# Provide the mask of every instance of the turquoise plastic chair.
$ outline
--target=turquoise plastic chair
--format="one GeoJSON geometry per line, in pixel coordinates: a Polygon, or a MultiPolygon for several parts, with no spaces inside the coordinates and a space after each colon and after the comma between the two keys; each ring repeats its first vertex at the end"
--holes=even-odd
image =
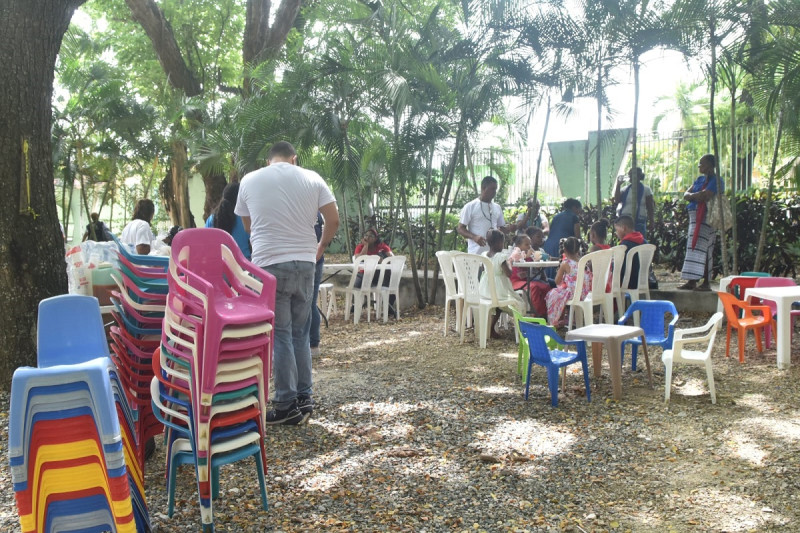
{"type": "Polygon", "coordinates": [[[551,405],[555,408],[558,404],[558,392],[559,370],[571,364],[581,362],[587,397],[587,401],[591,402],[587,358],[585,346],[585,342],[581,341],[566,342],[549,326],[524,322],[519,322],[519,326],[522,336],[527,340],[530,350],[530,356],[528,362],[524,398],[528,400],[532,365],[536,364],[545,367],[547,372],[548,384],[551,396],[551,405]],[[567,352],[560,349],[550,349],[547,344],[550,339],[563,346],[571,345],[576,347],[577,352],[567,352]]]}
{"type": "MultiPolygon", "coordinates": [[[[644,330],[647,346],[659,346],[664,350],[672,348],[675,326],[679,317],[678,311],[672,302],[664,300],[639,300],[632,304],[618,322],[619,325],[624,325],[630,319],[635,317],[635,313],[639,313],[639,326],[644,330]],[[673,317],[667,324],[666,319],[668,314],[673,317]]],[[[638,348],[642,343],[641,338],[638,337],[621,342],[621,361],[624,366],[625,349],[628,344],[632,347],[632,356],[631,369],[636,371],[637,365],[638,348]]]]}

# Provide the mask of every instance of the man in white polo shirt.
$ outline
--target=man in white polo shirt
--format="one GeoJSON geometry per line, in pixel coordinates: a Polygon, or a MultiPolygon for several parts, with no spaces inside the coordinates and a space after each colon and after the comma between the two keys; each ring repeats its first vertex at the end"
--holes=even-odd
{"type": "Polygon", "coordinates": [[[462,209],[457,230],[460,235],[467,239],[468,245],[468,252],[472,254],[481,254],[489,249],[485,239],[489,229],[498,229],[505,233],[516,230],[518,225],[522,225],[528,221],[529,211],[515,224],[506,225],[501,206],[492,202],[497,192],[499,182],[492,176],[485,176],[481,183],[481,192],[479,197],[467,203],[462,209]]]}
{"type": "Polygon", "coordinates": [[[268,166],[247,174],[241,181],[235,212],[241,217],[245,228],[250,234],[252,250],[252,262],[274,275],[277,283],[276,292],[273,360],[274,392],[272,409],[266,415],[266,423],[294,425],[306,422],[313,412],[312,387],[312,363],[309,340],[311,309],[316,296],[312,294],[316,261],[320,258],[339,227],[339,217],[334,195],[318,173],[297,166],[297,156],[294,148],[289,142],[281,141],[272,146],[268,155],[268,166]],[[317,220],[317,212],[321,213],[325,222],[321,238],[318,244],[314,226],[317,220]]]}

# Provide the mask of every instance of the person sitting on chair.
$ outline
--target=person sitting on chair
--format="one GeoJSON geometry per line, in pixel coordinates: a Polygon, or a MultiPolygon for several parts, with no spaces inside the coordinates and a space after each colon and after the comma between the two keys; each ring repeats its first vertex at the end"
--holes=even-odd
{"type": "MultiPolygon", "coordinates": [[[[620,241],[620,243],[626,247],[626,252],[635,247],[647,243],[642,234],[634,229],[634,223],[632,217],[624,215],[617,218],[614,223],[614,227],[616,235],[620,241]]],[[[631,273],[628,288],[634,289],[638,287],[639,271],[639,259],[636,255],[631,266],[631,273]]],[[[626,263],[627,257],[621,266],[620,279],[624,278],[627,266],[626,263]]]]}
{"type": "MultiPolygon", "coordinates": [[[[381,263],[385,259],[394,255],[391,249],[380,237],[376,229],[370,227],[365,233],[361,241],[356,247],[354,251],[354,256],[365,255],[379,255],[381,263]]],[[[396,316],[394,307],[395,301],[395,295],[390,293],[389,304],[389,316],[396,316]]],[[[391,272],[388,268],[384,273],[382,286],[389,287],[391,276],[391,272]]],[[[358,273],[353,287],[360,288],[363,282],[363,271],[358,273]]],[[[376,270],[370,286],[377,286],[380,276],[380,270],[376,270]]]]}

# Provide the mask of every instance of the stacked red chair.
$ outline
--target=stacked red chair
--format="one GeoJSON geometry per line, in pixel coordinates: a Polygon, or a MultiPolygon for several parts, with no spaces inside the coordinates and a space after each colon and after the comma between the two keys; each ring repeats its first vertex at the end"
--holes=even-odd
{"type": "Polygon", "coordinates": [[[116,369],[110,361],[98,301],[91,296],[64,295],[41,301],[39,309],[37,368],[23,367],[15,372],[12,383],[9,429],[9,452],[13,484],[22,531],[151,531],[144,495],[143,475],[135,458],[132,414],[118,379],[116,369]]]}
{"type": "Polygon", "coordinates": [[[168,288],[167,277],[168,257],[135,254],[117,240],[119,265],[112,277],[117,285],[117,290],[111,292],[112,313],[115,323],[110,329],[111,345],[111,357],[118,370],[118,376],[122,391],[130,404],[135,422],[133,433],[136,444],[134,450],[139,467],[144,469],[145,443],[164,429],[153,414],[150,393],[150,382],[153,378],[152,365],[153,350],[159,346],[168,288]]]}
{"type": "Polygon", "coordinates": [[[263,508],[267,509],[265,481],[266,455],[264,448],[264,420],[271,367],[276,282],[273,276],[246,260],[230,235],[218,228],[184,229],[173,239],[168,276],[169,289],[163,323],[160,346],[152,356],[153,374],[150,393],[154,412],[167,429],[167,474],[170,514],[173,510],[175,469],[182,464],[193,464],[196,472],[203,530],[213,531],[213,500],[218,494],[219,467],[249,457],[254,457],[263,508]]]}

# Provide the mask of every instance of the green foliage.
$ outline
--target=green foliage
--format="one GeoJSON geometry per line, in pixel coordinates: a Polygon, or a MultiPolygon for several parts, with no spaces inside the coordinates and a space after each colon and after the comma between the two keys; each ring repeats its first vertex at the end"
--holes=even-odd
{"type": "MultiPolygon", "coordinates": [[[[774,199],[770,207],[768,232],[762,268],[775,276],[798,277],[797,267],[800,249],[800,195],[781,195],[774,199]]],[[[684,260],[687,242],[688,214],[685,200],[661,199],[656,202],[655,228],[648,230],[648,239],[658,246],[660,256],[658,262],[673,271],[680,271],[684,260]]],[[[760,231],[761,217],[766,204],[766,199],[762,194],[738,194],[736,200],[737,228],[739,241],[737,246],[739,271],[753,270],[760,231]]],[[[721,253],[718,238],[715,253],[715,275],[721,272],[721,253]]],[[[731,245],[729,256],[734,251],[731,245]]]]}

